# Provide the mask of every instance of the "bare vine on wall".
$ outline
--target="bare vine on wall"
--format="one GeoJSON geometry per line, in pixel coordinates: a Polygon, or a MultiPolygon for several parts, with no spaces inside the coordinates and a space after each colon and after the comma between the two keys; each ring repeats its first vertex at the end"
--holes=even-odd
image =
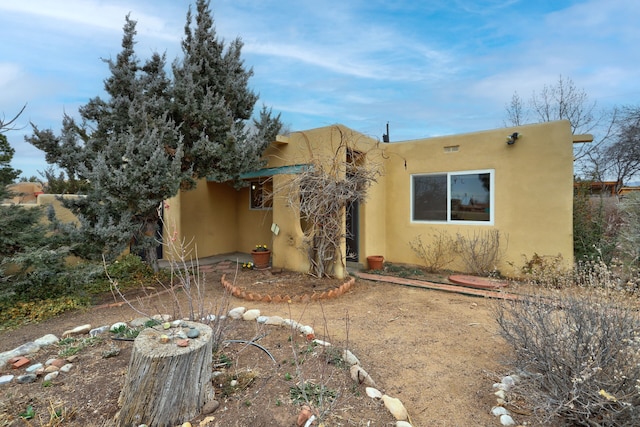
{"type": "Polygon", "coordinates": [[[374,155],[381,150],[378,144],[357,144],[357,138],[362,138],[361,134],[353,134],[337,126],[332,129],[332,133],[337,135],[336,142],[329,155],[325,156],[314,153],[309,144],[310,166],[300,173],[293,176],[286,190],[288,206],[299,206],[301,220],[305,224],[303,241],[310,265],[310,274],[317,277],[333,277],[337,264],[343,267],[347,264],[341,248],[346,236],[345,221],[346,209],[349,204],[364,201],[372,184],[376,182],[382,171],[381,156],[374,155]]]}

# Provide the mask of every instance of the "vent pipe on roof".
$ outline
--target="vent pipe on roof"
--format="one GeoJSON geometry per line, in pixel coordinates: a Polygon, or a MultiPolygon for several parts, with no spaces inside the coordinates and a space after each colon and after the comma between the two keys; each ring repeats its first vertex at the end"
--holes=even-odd
{"type": "Polygon", "coordinates": [[[383,142],[388,143],[390,142],[389,131],[389,122],[387,122],[386,127],[386,134],[383,134],[383,142]]]}

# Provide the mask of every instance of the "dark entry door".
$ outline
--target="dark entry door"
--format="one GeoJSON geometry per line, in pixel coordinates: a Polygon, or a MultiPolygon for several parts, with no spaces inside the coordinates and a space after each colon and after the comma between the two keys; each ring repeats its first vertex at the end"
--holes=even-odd
{"type": "Polygon", "coordinates": [[[352,261],[357,262],[359,258],[358,253],[359,255],[359,206],[358,202],[350,202],[347,207],[346,218],[346,255],[347,261],[352,261]]]}

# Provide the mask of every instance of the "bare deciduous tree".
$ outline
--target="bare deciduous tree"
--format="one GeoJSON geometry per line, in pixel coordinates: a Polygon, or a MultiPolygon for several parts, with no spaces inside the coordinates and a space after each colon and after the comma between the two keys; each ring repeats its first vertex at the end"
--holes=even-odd
{"type": "Polygon", "coordinates": [[[513,93],[510,103],[505,107],[507,117],[504,122],[504,126],[520,126],[527,123],[528,112],[525,105],[524,101],[517,92],[513,93]]]}
{"type": "Polygon", "coordinates": [[[333,277],[337,265],[346,266],[346,261],[340,249],[346,237],[345,224],[346,209],[349,203],[365,201],[370,187],[382,173],[381,163],[377,159],[373,152],[380,150],[378,144],[368,148],[363,144],[357,145],[359,134],[351,134],[336,125],[331,132],[338,132],[338,143],[331,151],[331,158],[313,152],[312,147],[308,146],[310,157],[310,167],[295,176],[284,190],[287,201],[291,206],[299,206],[301,219],[307,224],[304,234],[304,244],[311,267],[310,274],[319,277],[333,277]]]}
{"type": "Polygon", "coordinates": [[[5,122],[5,118],[4,113],[0,121],[0,133],[3,133],[15,129],[14,124],[16,121],[24,111],[26,108],[26,104],[25,104],[16,115],[12,118],[6,121],[5,122]]]}
{"type": "Polygon", "coordinates": [[[590,153],[591,175],[597,181],[611,180],[617,182],[616,192],[631,179],[640,173],[640,107],[624,107],[618,111],[613,124],[610,141],[607,145],[602,146],[590,153]]]}
{"type": "Polygon", "coordinates": [[[574,146],[574,158],[578,161],[587,157],[589,152],[605,142],[609,136],[610,125],[613,119],[608,120],[609,113],[596,111],[597,102],[590,100],[585,90],[577,87],[571,78],[560,75],[558,81],[553,85],[545,85],[540,92],[534,91],[531,96],[526,102],[515,92],[510,102],[505,108],[507,117],[503,123],[507,126],[520,126],[527,123],[539,123],[560,120],[569,120],[573,134],[581,134],[592,133],[598,130],[603,133],[591,144],[582,144],[574,146]],[[608,125],[601,128],[604,123],[608,125]]]}

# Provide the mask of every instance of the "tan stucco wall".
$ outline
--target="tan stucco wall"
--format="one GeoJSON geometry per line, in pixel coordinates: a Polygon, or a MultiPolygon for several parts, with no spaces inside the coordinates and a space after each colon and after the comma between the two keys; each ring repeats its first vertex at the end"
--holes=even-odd
{"type": "MultiPolygon", "coordinates": [[[[323,159],[332,157],[341,138],[345,136],[364,152],[374,148],[370,161],[384,163],[384,173],[371,188],[368,199],[360,207],[359,263],[365,267],[368,255],[383,255],[388,262],[420,264],[408,243],[420,234],[427,245],[436,232],[468,235],[487,230],[497,230],[509,240],[503,244],[504,256],[497,268],[504,274],[512,276],[523,262],[523,256],[561,254],[568,266],[572,264],[572,190],[573,176],[572,135],[567,120],[512,128],[506,128],[458,135],[384,144],[376,148],[377,140],[338,125],[294,133],[273,143],[265,153],[268,168],[309,163],[312,158],[323,159]],[[427,223],[411,222],[411,175],[441,172],[460,172],[494,169],[494,224],[427,223]],[[522,135],[513,146],[506,145],[506,136],[516,131],[522,135]],[[457,151],[445,152],[448,146],[458,146],[457,151]]],[[[298,212],[282,189],[292,175],[272,176],[274,191],[273,210],[250,210],[248,188],[238,191],[227,185],[199,182],[196,190],[182,193],[169,202],[181,208],[168,214],[179,219],[181,235],[188,239],[195,235],[199,257],[238,251],[248,252],[257,244],[268,244],[273,250],[273,266],[308,272],[308,264],[302,244],[303,235],[298,212]],[[270,233],[273,222],[278,225],[280,232],[277,236],[270,233]]],[[[463,271],[463,264],[457,263],[449,267],[463,271]]]]}
{"type": "Polygon", "coordinates": [[[78,222],[76,216],[68,209],[63,206],[61,201],[57,198],[62,197],[65,199],[75,199],[80,198],[85,196],[71,195],[61,195],[45,194],[41,194],[37,196],[37,204],[41,206],[53,206],[54,211],[57,219],[63,222],[78,222]]]}
{"type": "Polygon", "coordinates": [[[208,182],[204,179],[199,181],[195,189],[187,191],[182,191],[175,197],[167,201],[169,208],[165,209],[164,216],[166,224],[164,234],[165,241],[174,237],[180,241],[192,244],[197,251],[198,257],[205,257],[213,255],[234,252],[238,249],[238,216],[236,200],[237,192],[230,185],[208,182]]]}
{"type": "Polygon", "coordinates": [[[36,202],[37,196],[43,192],[43,187],[41,183],[35,182],[20,182],[18,183],[8,185],[6,189],[14,196],[1,202],[3,203],[22,204],[35,204],[36,202]]]}
{"type": "MultiPolygon", "coordinates": [[[[317,162],[329,165],[336,154],[346,157],[346,150],[340,147],[345,140],[349,148],[355,151],[370,152],[373,161],[382,162],[381,151],[375,147],[379,146],[376,140],[340,125],[326,127],[296,132],[288,136],[286,143],[273,143],[263,156],[268,160],[268,167],[278,167],[286,165],[296,165],[317,162]]],[[[274,175],[273,180],[275,197],[274,198],[273,221],[280,229],[280,234],[273,237],[273,265],[284,268],[306,272],[310,269],[304,245],[302,228],[298,211],[291,203],[296,197],[291,197],[290,190],[286,184],[291,178],[287,175],[274,175]]],[[[369,208],[362,206],[360,213],[361,222],[367,221],[372,224],[384,222],[384,217],[377,214],[384,205],[384,187],[376,186],[372,191],[379,195],[376,201],[372,201],[369,208]]],[[[383,248],[384,236],[369,236],[360,234],[360,247],[367,238],[369,246],[383,248]]],[[[334,265],[334,273],[338,278],[345,274],[344,267],[339,259],[334,265]]],[[[340,170],[338,176],[344,177],[345,170],[340,170]]],[[[341,250],[346,253],[344,241],[341,250]]]]}
{"type": "MultiPolygon", "coordinates": [[[[385,257],[388,261],[419,264],[419,260],[407,244],[419,234],[427,244],[433,234],[440,231],[453,235],[457,233],[468,236],[493,228],[509,239],[503,246],[505,250],[503,261],[497,267],[503,274],[512,275],[514,269],[509,262],[521,267],[524,256],[561,254],[568,266],[572,264],[572,185],[573,175],[572,136],[568,121],[561,121],[520,127],[389,144],[388,149],[395,155],[389,155],[386,166],[386,206],[385,257]],[[411,174],[480,170],[495,169],[495,216],[493,225],[480,225],[419,223],[411,221],[411,174]],[[517,130],[522,135],[514,145],[506,145],[506,136],[517,130]],[[445,147],[458,145],[458,151],[445,153],[445,147]]],[[[452,268],[463,270],[464,266],[457,262],[452,268]]],[[[366,234],[372,232],[367,226],[366,234]]]]}

